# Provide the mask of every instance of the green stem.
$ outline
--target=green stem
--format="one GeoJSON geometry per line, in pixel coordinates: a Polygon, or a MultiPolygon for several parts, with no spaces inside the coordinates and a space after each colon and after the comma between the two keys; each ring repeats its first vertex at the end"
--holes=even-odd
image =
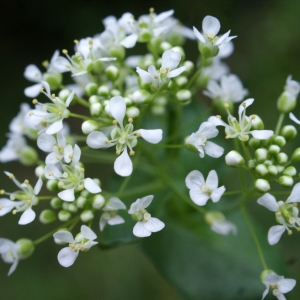
{"type": "Polygon", "coordinates": [[[72,117],[78,118],[86,120],[90,120],[91,118],[87,116],[82,115],[73,113],[68,114],[72,117]]]}
{"type": "Polygon", "coordinates": [[[152,145],[155,147],[166,148],[183,148],[184,146],[184,144],[175,145],[171,144],[172,145],[162,144],[156,144],[152,145]]]}
{"type": "Polygon", "coordinates": [[[251,222],[248,214],[246,210],[244,205],[241,205],[241,210],[245,219],[252,236],[253,239],[257,249],[263,268],[266,270],[268,269],[267,265],[265,261],[261,246],[256,234],[253,226],[251,222]]]}
{"type": "Polygon", "coordinates": [[[37,196],[38,200],[49,200],[53,198],[53,196],[39,196],[38,198],[37,196]]]}
{"type": "Polygon", "coordinates": [[[251,160],[252,158],[248,148],[246,147],[245,142],[241,141],[240,140],[243,150],[243,151],[247,159],[247,160],[251,160]]]}
{"type": "Polygon", "coordinates": [[[285,114],[286,113],[281,113],[278,120],[275,131],[275,136],[276,136],[278,135],[284,120],[285,114]]]}
{"type": "Polygon", "coordinates": [[[232,191],[226,192],[222,195],[224,196],[233,195],[237,194],[241,194],[244,192],[241,190],[235,190],[237,191],[232,191]]]}
{"type": "Polygon", "coordinates": [[[198,74],[203,67],[205,62],[205,59],[204,58],[202,59],[200,64],[196,70],[188,83],[186,88],[189,89],[195,80],[197,78],[198,74]]]}
{"type": "Polygon", "coordinates": [[[90,107],[89,103],[86,103],[88,102],[83,99],[84,98],[77,97],[76,96],[77,103],[82,105],[88,108],[90,107]]]}

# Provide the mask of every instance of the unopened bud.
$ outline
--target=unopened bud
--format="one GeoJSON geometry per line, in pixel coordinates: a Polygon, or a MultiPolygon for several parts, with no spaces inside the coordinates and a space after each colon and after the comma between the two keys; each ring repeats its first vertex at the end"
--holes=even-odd
{"type": "Polygon", "coordinates": [[[90,134],[92,132],[100,129],[99,123],[93,120],[88,120],[83,122],[81,128],[83,133],[86,134],[90,134]]]}
{"type": "Polygon", "coordinates": [[[285,138],[282,136],[276,136],[274,140],[273,139],[273,143],[277,145],[282,148],[284,145],[285,147],[286,142],[285,138]]]}
{"type": "Polygon", "coordinates": [[[287,163],[288,159],[288,157],[286,153],[282,152],[280,153],[276,156],[276,159],[279,164],[283,164],[287,163]]]}
{"type": "Polygon", "coordinates": [[[94,216],[93,212],[90,210],[86,210],[82,212],[80,216],[81,220],[81,221],[85,223],[90,221],[93,220],[94,216]]]}
{"type": "Polygon", "coordinates": [[[135,118],[139,116],[140,115],[140,111],[137,107],[131,106],[133,107],[129,107],[126,111],[127,116],[130,118],[135,118]]]}
{"type": "Polygon", "coordinates": [[[49,224],[55,221],[56,219],[56,215],[52,210],[48,209],[44,210],[40,213],[39,218],[40,222],[44,224],[49,224]]]}
{"type": "Polygon", "coordinates": [[[99,195],[95,195],[93,198],[93,203],[92,201],[93,208],[98,209],[98,210],[102,208],[105,202],[105,198],[102,195],[98,194],[99,195]]]}
{"type": "Polygon", "coordinates": [[[183,74],[185,75],[189,75],[193,72],[194,68],[194,66],[193,62],[189,61],[185,61],[183,64],[184,67],[185,65],[186,69],[183,74]]]}
{"type": "Polygon", "coordinates": [[[118,79],[119,75],[119,69],[116,67],[112,65],[108,66],[105,70],[105,73],[108,79],[113,82],[118,79]]]}
{"type": "Polygon", "coordinates": [[[90,96],[88,101],[90,104],[99,103],[100,103],[100,100],[98,96],[94,95],[93,95],[91,96],[90,96]]]}
{"type": "Polygon", "coordinates": [[[268,151],[271,155],[275,155],[279,154],[279,153],[281,149],[278,145],[273,144],[272,146],[271,144],[268,150],[268,151]]]}
{"type": "Polygon", "coordinates": [[[277,107],[280,112],[285,113],[292,111],[295,108],[296,104],[296,99],[289,94],[290,93],[284,92],[280,95],[280,96],[277,101],[277,107]]]}
{"type": "Polygon", "coordinates": [[[35,174],[37,177],[41,177],[44,176],[44,166],[41,165],[35,168],[35,174]]]}
{"type": "Polygon", "coordinates": [[[287,125],[285,126],[284,126],[281,130],[280,134],[284,137],[287,142],[288,142],[294,139],[297,135],[297,131],[295,127],[296,126],[291,125],[287,125]]]}
{"type": "Polygon", "coordinates": [[[109,98],[110,88],[109,90],[108,86],[105,85],[101,85],[98,89],[97,93],[99,93],[97,94],[105,98],[109,98]]]}
{"type": "Polygon", "coordinates": [[[260,140],[258,140],[252,137],[252,138],[249,139],[248,143],[251,148],[255,150],[259,148],[261,145],[261,144],[260,140]]]}
{"type": "Polygon", "coordinates": [[[50,204],[52,208],[57,209],[61,208],[62,206],[62,200],[60,198],[56,197],[55,197],[51,199],[50,204]]]}
{"type": "Polygon", "coordinates": [[[296,148],[293,153],[291,159],[292,162],[299,162],[300,160],[300,148],[296,148]]]}
{"type": "Polygon", "coordinates": [[[252,159],[248,161],[248,167],[251,169],[255,169],[256,165],[254,160],[252,159]]]}
{"type": "Polygon", "coordinates": [[[285,168],[283,172],[284,175],[293,176],[295,176],[297,173],[297,171],[295,167],[291,166],[290,166],[286,168],[285,168]]]}
{"type": "Polygon", "coordinates": [[[62,74],[57,72],[58,73],[54,72],[56,73],[44,73],[43,76],[43,80],[47,82],[50,86],[51,91],[52,90],[55,90],[59,88],[61,84],[62,80],[62,74]]]}
{"type": "Polygon", "coordinates": [[[86,95],[89,96],[96,95],[97,93],[97,91],[98,87],[96,83],[90,82],[92,83],[87,83],[84,89],[86,95]]]}
{"type": "Polygon", "coordinates": [[[251,120],[251,129],[258,130],[263,130],[264,128],[264,124],[260,117],[257,115],[252,115],[250,116],[251,120]]]}
{"type": "Polygon", "coordinates": [[[267,159],[268,152],[267,149],[263,148],[260,148],[256,150],[254,154],[255,158],[257,162],[262,163],[267,159]]]}
{"type": "Polygon", "coordinates": [[[163,52],[172,48],[172,45],[170,43],[166,42],[162,42],[160,45],[160,47],[159,47],[161,52],[163,52]]]}
{"type": "Polygon", "coordinates": [[[257,165],[255,169],[258,174],[263,177],[268,174],[268,170],[266,166],[264,164],[260,164],[258,165],[257,165]]]}
{"type": "Polygon", "coordinates": [[[61,210],[58,214],[58,219],[63,222],[65,222],[71,219],[72,216],[70,212],[65,210],[61,210]]]}
{"type": "Polygon", "coordinates": [[[132,101],[137,104],[144,103],[148,103],[151,99],[151,95],[148,91],[141,89],[136,91],[132,94],[132,101]]]}
{"type": "Polygon", "coordinates": [[[271,175],[276,176],[278,174],[278,170],[276,166],[272,165],[271,165],[269,166],[268,167],[268,173],[271,175]]]}
{"type": "Polygon", "coordinates": [[[61,100],[66,101],[68,97],[71,93],[71,90],[67,89],[62,89],[59,93],[58,95],[60,99],[63,99],[61,100]]]}
{"type": "Polygon", "coordinates": [[[76,203],[78,208],[84,208],[87,203],[87,198],[83,196],[81,196],[77,198],[76,203]]]}
{"type": "Polygon", "coordinates": [[[185,76],[178,76],[175,78],[176,86],[177,84],[176,89],[177,89],[185,86],[188,82],[188,78],[185,76]]]}
{"type": "Polygon", "coordinates": [[[228,166],[234,167],[238,167],[243,166],[245,161],[244,159],[237,151],[233,150],[232,149],[225,157],[225,161],[228,166]]]}
{"type": "Polygon", "coordinates": [[[32,240],[24,238],[21,238],[23,239],[19,239],[16,243],[17,247],[17,252],[19,259],[23,259],[27,258],[33,253],[34,249],[34,244],[32,240]]]}
{"type": "Polygon", "coordinates": [[[209,58],[213,57],[217,55],[219,51],[219,47],[214,45],[210,43],[205,43],[199,42],[198,47],[200,52],[205,58],[209,58]]]}
{"type": "Polygon", "coordinates": [[[63,202],[62,208],[67,211],[71,212],[72,213],[76,213],[78,211],[78,207],[73,203],[65,202],[63,202]]]}
{"type": "Polygon", "coordinates": [[[270,185],[268,181],[264,179],[257,179],[255,183],[255,188],[260,192],[264,193],[270,190],[270,185]]]}
{"type": "Polygon", "coordinates": [[[179,90],[176,94],[177,99],[181,102],[183,103],[187,103],[188,102],[191,100],[192,95],[190,91],[185,89],[181,89],[183,90],[179,90]]]}
{"type": "Polygon", "coordinates": [[[90,105],[90,114],[94,117],[99,117],[101,114],[103,110],[103,105],[100,103],[94,103],[90,105]]]}
{"type": "Polygon", "coordinates": [[[30,166],[36,164],[36,163],[38,159],[38,155],[35,149],[29,146],[24,146],[26,147],[21,148],[19,154],[19,159],[22,164],[26,166],[30,166]]]}
{"type": "Polygon", "coordinates": [[[290,176],[285,175],[280,177],[279,176],[278,183],[281,185],[285,187],[291,187],[294,183],[294,181],[292,177],[290,176]]]}
{"type": "Polygon", "coordinates": [[[50,191],[54,192],[59,190],[58,187],[58,180],[54,179],[49,179],[46,184],[47,189],[50,191]]]}

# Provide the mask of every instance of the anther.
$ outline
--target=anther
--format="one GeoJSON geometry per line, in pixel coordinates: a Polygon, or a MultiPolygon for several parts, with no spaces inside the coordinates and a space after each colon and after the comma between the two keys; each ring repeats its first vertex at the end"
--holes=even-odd
{"type": "Polygon", "coordinates": [[[251,118],[253,120],[257,117],[254,115],[252,115],[251,118]]]}
{"type": "MultiPolygon", "coordinates": [[[[66,55],[67,53],[68,55],[68,52],[65,48],[64,50],[63,48],[62,53],[66,55]]],[[[74,40],[74,42],[75,42],[75,41],[74,40]]]]}
{"type": "Polygon", "coordinates": [[[15,208],[12,212],[13,216],[14,215],[18,212],[17,211],[15,208]]]}
{"type": "Polygon", "coordinates": [[[141,133],[137,132],[139,133],[136,133],[136,135],[137,137],[141,137],[142,136],[141,133]]]}
{"type": "Polygon", "coordinates": [[[46,60],[42,62],[42,66],[46,68],[50,65],[49,64],[48,60],[46,60]]]}
{"type": "Polygon", "coordinates": [[[121,153],[118,149],[116,152],[117,155],[120,155],[121,153]]]}
{"type": "Polygon", "coordinates": [[[14,177],[15,176],[11,173],[11,175],[10,173],[8,177],[10,178],[8,179],[13,179],[14,177]]]}
{"type": "Polygon", "coordinates": [[[85,169],[84,168],[80,168],[80,172],[83,173],[85,172],[85,169]]]}
{"type": "Polygon", "coordinates": [[[42,86],[40,89],[41,94],[42,93],[44,92],[44,88],[42,86]]]}
{"type": "Polygon", "coordinates": [[[217,118],[220,119],[222,118],[221,115],[216,115],[217,118]]]}
{"type": "Polygon", "coordinates": [[[79,43],[77,39],[76,38],[73,42],[76,44],[78,44],[79,43]]]}
{"type": "Polygon", "coordinates": [[[2,196],[5,192],[5,190],[3,189],[2,190],[1,188],[0,193],[2,196]]]}
{"type": "Polygon", "coordinates": [[[288,235],[292,235],[292,231],[290,229],[288,232],[288,235]]]}
{"type": "Polygon", "coordinates": [[[83,190],[84,188],[84,186],[83,185],[79,185],[78,188],[78,190],[83,190]]]}
{"type": "Polygon", "coordinates": [[[71,160],[73,158],[73,154],[69,154],[68,156],[71,160]]]}
{"type": "Polygon", "coordinates": [[[243,107],[246,107],[246,103],[244,101],[242,104],[243,107]]]}
{"type": "Polygon", "coordinates": [[[282,215],[282,214],[279,210],[276,214],[278,217],[282,215]]]}
{"type": "Polygon", "coordinates": [[[130,153],[131,156],[135,155],[135,151],[131,150],[130,153]]]}
{"type": "Polygon", "coordinates": [[[34,115],[34,113],[32,112],[30,112],[29,115],[30,116],[34,115]]]}
{"type": "Polygon", "coordinates": [[[49,172],[48,175],[49,176],[53,176],[53,172],[49,172]]]}
{"type": "Polygon", "coordinates": [[[118,121],[117,123],[117,120],[113,120],[113,122],[111,122],[115,125],[117,125],[118,121]]]}
{"type": "Polygon", "coordinates": [[[224,105],[225,108],[228,108],[229,106],[226,102],[224,105]]]}
{"type": "Polygon", "coordinates": [[[56,98],[55,97],[55,94],[51,94],[52,99],[56,98]]]}
{"type": "Polygon", "coordinates": [[[33,99],[32,102],[33,104],[37,104],[38,102],[38,100],[37,99],[33,99]]]}
{"type": "Polygon", "coordinates": [[[60,156],[56,156],[56,158],[59,162],[61,159],[61,157],[60,156]]]}
{"type": "Polygon", "coordinates": [[[109,140],[105,140],[105,144],[109,144],[109,140]]]}
{"type": "Polygon", "coordinates": [[[31,204],[31,200],[27,200],[27,203],[30,204],[31,204]]]}
{"type": "Polygon", "coordinates": [[[0,210],[4,207],[0,205],[0,210]]]}
{"type": "Polygon", "coordinates": [[[91,44],[89,47],[89,50],[92,50],[93,48],[93,46],[91,44]]]}
{"type": "Polygon", "coordinates": [[[133,122],[133,119],[132,118],[128,118],[128,122],[131,123],[133,122]]]}
{"type": "Polygon", "coordinates": [[[29,180],[25,179],[24,182],[24,184],[29,184],[29,180]]]}
{"type": "Polygon", "coordinates": [[[93,40],[91,39],[89,39],[89,44],[92,45],[93,44],[93,40]]]}
{"type": "Polygon", "coordinates": [[[230,135],[226,135],[225,137],[226,139],[230,139],[232,137],[230,135]]]}
{"type": "Polygon", "coordinates": [[[58,184],[58,187],[62,187],[63,185],[62,181],[61,183],[60,181],[58,184]]]}

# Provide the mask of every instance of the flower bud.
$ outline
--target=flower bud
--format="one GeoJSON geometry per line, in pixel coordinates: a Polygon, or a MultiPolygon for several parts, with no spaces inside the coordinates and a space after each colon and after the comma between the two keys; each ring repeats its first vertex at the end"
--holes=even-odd
{"type": "Polygon", "coordinates": [[[121,94],[121,91],[117,89],[112,89],[111,92],[111,97],[118,96],[122,95],[121,94]]]}
{"type": "Polygon", "coordinates": [[[178,77],[174,78],[177,86],[180,87],[181,87],[185,86],[188,82],[188,80],[186,76],[176,76],[178,77]]]}
{"type": "Polygon", "coordinates": [[[19,155],[19,159],[22,164],[26,166],[30,166],[36,164],[37,160],[38,160],[38,156],[37,151],[33,148],[29,146],[26,146],[22,148],[21,149],[18,153],[19,155]]]}
{"type": "Polygon", "coordinates": [[[215,221],[223,221],[225,220],[225,216],[220,212],[216,211],[211,211],[206,213],[204,219],[205,217],[205,220],[208,225],[212,225],[215,221]]]}
{"type": "Polygon", "coordinates": [[[290,166],[286,168],[285,168],[283,172],[284,175],[293,176],[295,176],[297,173],[297,171],[295,167],[291,166],[290,166]]]}
{"type": "Polygon", "coordinates": [[[90,105],[90,114],[94,117],[99,117],[101,114],[103,110],[103,105],[100,103],[94,103],[90,105]]]}
{"type": "Polygon", "coordinates": [[[264,128],[264,124],[261,118],[257,115],[252,115],[250,116],[251,120],[251,129],[256,130],[263,130],[264,128]]]}
{"type": "Polygon", "coordinates": [[[83,133],[86,134],[86,135],[91,133],[92,132],[100,129],[99,123],[93,120],[88,120],[83,122],[81,128],[83,133]]]}
{"type": "Polygon", "coordinates": [[[257,165],[255,169],[258,174],[263,177],[268,174],[268,170],[266,166],[264,164],[260,164],[258,165],[257,165]]]}
{"type": "Polygon", "coordinates": [[[228,166],[234,167],[238,167],[243,166],[245,161],[244,159],[237,151],[233,150],[232,149],[225,157],[225,161],[228,166]]]}
{"type": "Polygon", "coordinates": [[[71,90],[67,89],[62,89],[59,93],[58,95],[61,100],[66,101],[68,97],[71,93],[71,90]]]}
{"type": "Polygon", "coordinates": [[[280,148],[278,145],[273,144],[271,145],[270,146],[268,150],[269,154],[274,155],[275,155],[279,154],[281,149],[280,148]]]}
{"type": "Polygon", "coordinates": [[[213,57],[217,55],[219,51],[219,47],[209,43],[205,43],[199,42],[198,47],[198,48],[200,52],[203,56],[205,58],[209,58],[213,57]]]}
{"type": "Polygon", "coordinates": [[[62,207],[63,209],[72,213],[76,213],[78,211],[78,207],[73,203],[65,202],[63,202],[62,207]]]}
{"type": "Polygon", "coordinates": [[[270,185],[268,181],[264,179],[257,179],[255,182],[255,188],[260,192],[264,193],[270,190],[270,185]]]}
{"type": "Polygon", "coordinates": [[[82,222],[86,222],[85,223],[90,221],[93,220],[94,216],[93,212],[90,210],[86,210],[82,212],[80,216],[82,222]]]}
{"type": "Polygon", "coordinates": [[[52,210],[48,209],[44,210],[40,213],[39,218],[40,222],[44,224],[49,224],[55,221],[56,219],[56,215],[52,210]]]}
{"type": "Polygon", "coordinates": [[[164,51],[168,50],[172,48],[172,45],[168,42],[162,42],[159,47],[159,48],[161,52],[166,52],[164,51]]]}
{"type": "Polygon", "coordinates": [[[50,204],[52,208],[57,209],[61,208],[62,206],[62,200],[60,198],[56,197],[55,197],[51,199],[50,204]]]}
{"type": "Polygon", "coordinates": [[[283,164],[287,163],[288,159],[288,157],[286,153],[282,152],[280,153],[276,156],[276,159],[279,164],[283,164]]]}
{"type": "Polygon", "coordinates": [[[100,103],[100,100],[98,96],[94,95],[93,95],[91,96],[90,96],[88,101],[91,105],[95,103],[100,103]]]}
{"type": "Polygon", "coordinates": [[[82,196],[81,196],[77,198],[76,203],[78,208],[84,208],[87,203],[88,202],[86,197],[82,196]]]}
{"type": "Polygon", "coordinates": [[[300,160],[300,148],[296,148],[298,149],[295,149],[292,155],[291,160],[293,162],[299,162],[300,160]]]}
{"type": "Polygon", "coordinates": [[[109,87],[105,85],[101,85],[98,89],[97,93],[99,93],[97,94],[105,98],[109,98],[110,91],[109,87]]]}
{"type": "Polygon", "coordinates": [[[152,39],[152,34],[148,28],[140,28],[139,34],[140,33],[139,37],[139,41],[142,42],[146,42],[150,41],[151,37],[152,39]]]}
{"type": "Polygon", "coordinates": [[[115,47],[110,50],[110,56],[113,57],[117,58],[117,60],[123,60],[125,56],[125,51],[124,47],[115,47]]]}
{"type": "Polygon", "coordinates": [[[63,222],[65,222],[71,219],[72,216],[70,212],[65,210],[61,210],[58,214],[58,219],[63,222]]]}
{"type": "Polygon", "coordinates": [[[276,165],[276,166],[278,173],[279,173],[283,172],[284,168],[284,166],[278,165],[276,165]]]}
{"type": "Polygon", "coordinates": [[[249,139],[248,144],[251,148],[255,150],[259,148],[261,145],[260,140],[258,140],[252,137],[252,138],[249,139]]]}
{"type": "Polygon", "coordinates": [[[131,106],[133,107],[129,107],[126,111],[126,115],[130,118],[135,118],[139,116],[140,115],[140,111],[137,107],[131,106]]]}
{"type": "Polygon", "coordinates": [[[132,101],[137,104],[144,103],[149,103],[151,99],[151,95],[148,91],[140,89],[140,90],[135,91],[132,96],[132,101]]]}
{"type": "Polygon", "coordinates": [[[177,99],[181,102],[183,103],[187,103],[188,102],[191,100],[192,95],[190,91],[185,89],[181,89],[183,90],[179,90],[176,94],[177,99]]]}
{"type": "Polygon", "coordinates": [[[296,137],[297,133],[297,132],[296,128],[292,125],[288,125],[284,126],[281,130],[281,133],[280,134],[284,137],[287,142],[291,141],[292,140],[296,137]]]}
{"type": "Polygon", "coordinates": [[[292,177],[290,176],[285,175],[280,177],[279,176],[278,183],[281,185],[285,187],[291,187],[294,183],[294,181],[292,177]]]}
{"type": "Polygon", "coordinates": [[[41,165],[35,168],[35,175],[38,177],[43,177],[44,175],[44,166],[41,165]]]}
{"type": "Polygon", "coordinates": [[[84,91],[87,96],[89,96],[96,95],[97,93],[97,91],[98,87],[96,83],[92,83],[91,81],[91,83],[87,83],[85,86],[84,91]]]}
{"type": "Polygon", "coordinates": [[[268,152],[267,149],[263,148],[260,148],[256,150],[254,154],[255,158],[257,162],[262,163],[267,159],[268,152]]]}
{"type": "Polygon", "coordinates": [[[189,75],[193,72],[194,68],[194,63],[190,61],[184,61],[183,66],[187,67],[186,68],[186,70],[181,74],[185,76],[187,76],[189,75]]]}
{"type": "Polygon", "coordinates": [[[17,246],[17,253],[19,258],[21,259],[25,259],[27,258],[33,253],[34,249],[34,244],[32,240],[24,238],[20,239],[16,242],[17,246]]]}
{"type": "Polygon", "coordinates": [[[282,136],[276,136],[273,142],[275,144],[282,148],[284,145],[285,147],[286,142],[285,138],[282,136]]]}
{"type": "Polygon", "coordinates": [[[271,175],[276,176],[278,174],[278,170],[276,166],[272,165],[271,165],[269,166],[268,167],[268,173],[271,175]]]}
{"type": "Polygon", "coordinates": [[[295,98],[290,96],[288,93],[284,92],[280,95],[280,96],[277,101],[277,106],[278,110],[282,113],[286,113],[291,111],[295,108],[296,104],[296,100],[295,98]]]}
{"type": "Polygon", "coordinates": [[[108,66],[105,70],[105,73],[108,79],[113,82],[118,79],[119,75],[119,69],[116,67],[112,65],[108,66]]]}
{"type": "Polygon", "coordinates": [[[46,186],[49,191],[54,192],[59,190],[58,187],[58,180],[54,179],[50,179],[46,182],[46,186]]]}
{"type": "Polygon", "coordinates": [[[61,84],[62,80],[62,74],[60,73],[44,73],[43,76],[43,80],[47,82],[50,86],[51,91],[52,90],[55,90],[59,88],[61,84]]]}
{"type": "Polygon", "coordinates": [[[95,195],[93,198],[92,202],[93,208],[97,209],[101,209],[103,206],[105,202],[105,198],[102,195],[98,194],[99,195],[95,195]]]}
{"type": "Polygon", "coordinates": [[[252,159],[248,161],[248,167],[251,169],[255,169],[256,165],[255,162],[256,161],[252,159]]]}

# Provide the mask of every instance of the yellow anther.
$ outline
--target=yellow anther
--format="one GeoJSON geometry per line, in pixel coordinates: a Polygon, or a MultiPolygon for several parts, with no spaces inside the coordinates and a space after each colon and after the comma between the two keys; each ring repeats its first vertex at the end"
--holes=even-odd
{"type": "Polygon", "coordinates": [[[51,98],[54,99],[55,98],[55,94],[51,94],[51,98]]]}
{"type": "Polygon", "coordinates": [[[15,176],[11,173],[11,175],[10,173],[8,177],[10,178],[8,179],[13,179],[14,177],[15,176]]]}
{"type": "MultiPolygon", "coordinates": [[[[62,53],[66,55],[67,53],[68,55],[68,52],[65,48],[64,50],[63,48],[62,53]]],[[[75,41],[74,40],[74,42],[75,42],[75,41]]]]}
{"type": "Polygon", "coordinates": [[[58,184],[58,187],[62,187],[63,185],[62,181],[61,183],[60,181],[58,184]]]}
{"type": "Polygon", "coordinates": [[[109,140],[105,140],[105,144],[109,144],[109,140]]]}
{"type": "Polygon", "coordinates": [[[112,124],[113,123],[115,125],[119,124],[118,123],[117,120],[113,120],[112,124]]]}
{"type": "Polygon", "coordinates": [[[0,210],[4,207],[0,205],[0,210]]]}
{"type": "Polygon", "coordinates": [[[5,192],[4,188],[3,190],[2,188],[0,191],[0,195],[1,193],[3,195],[5,192]]]}
{"type": "Polygon", "coordinates": [[[91,39],[89,39],[89,44],[92,45],[93,44],[93,40],[91,39]]]}
{"type": "Polygon", "coordinates": [[[85,169],[84,168],[80,168],[80,172],[83,173],[85,172],[85,169]]]}
{"type": "Polygon", "coordinates": [[[226,102],[224,105],[225,108],[228,108],[229,106],[226,102]]]}
{"type": "Polygon", "coordinates": [[[131,150],[130,153],[131,156],[135,155],[135,151],[131,150]]]}
{"type": "Polygon", "coordinates": [[[75,248],[75,245],[73,244],[69,244],[70,249],[71,248],[75,248]]]}
{"type": "Polygon", "coordinates": [[[222,118],[221,115],[216,115],[217,118],[220,119],[222,118]]]}
{"type": "Polygon", "coordinates": [[[50,65],[49,64],[48,60],[46,60],[42,62],[42,66],[46,68],[50,65]]]}
{"type": "Polygon", "coordinates": [[[64,65],[68,68],[71,68],[71,66],[69,65],[64,65]]]}
{"type": "Polygon", "coordinates": [[[251,118],[253,120],[257,117],[254,115],[252,115],[251,118]]]}
{"type": "Polygon", "coordinates": [[[245,135],[240,136],[242,137],[242,139],[246,141],[247,140],[247,136],[245,135]]]}
{"type": "Polygon", "coordinates": [[[31,200],[27,200],[27,203],[30,204],[31,204],[31,200]]]}
{"type": "Polygon", "coordinates": [[[142,136],[141,133],[137,132],[139,133],[136,133],[136,135],[137,137],[141,137],[142,136]]]}
{"type": "Polygon", "coordinates": [[[43,93],[44,92],[44,88],[42,87],[41,86],[40,92],[43,93]]]}
{"type": "Polygon", "coordinates": [[[283,214],[279,211],[277,212],[276,213],[277,216],[281,216],[283,214]]]}
{"type": "Polygon", "coordinates": [[[38,102],[38,100],[37,99],[33,99],[32,102],[33,104],[37,104],[38,102]]]}
{"type": "Polygon", "coordinates": [[[150,13],[153,13],[154,12],[154,8],[152,7],[149,9],[150,13]]]}
{"type": "Polygon", "coordinates": [[[232,137],[230,135],[226,135],[225,137],[226,139],[230,139],[232,137]]]}
{"type": "Polygon", "coordinates": [[[61,117],[62,113],[63,112],[58,112],[58,116],[59,114],[61,117]]]}
{"type": "Polygon", "coordinates": [[[42,118],[40,122],[41,122],[42,125],[45,125],[46,123],[44,118],[42,118]]]}
{"type": "Polygon", "coordinates": [[[53,176],[53,172],[49,172],[48,175],[49,176],[53,176]]]}
{"type": "Polygon", "coordinates": [[[77,39],[75,39],[74,42],[76,44],[78,44],[79,43],[77,39]]]}
{"type": "Polygon", "coordinates": [[[132,118],[128,118],[128,122],[131,123],[133,122],[133,119],[132,118]]]}
{"type": "Polygon", "coordinates": [[[89,50],[92,50],[93,48],[93,46],[91,44],[89,47],[89,50]]]}
{"type": "Polygon", "coordinates": [[[81,56],[78,56],[77,60],[78,58],[78,62],[79,61],[83,59],[81,56]]]}
{"type": "Polygon", "coordinates": [[[61,159],[61,157],[60,156],[56,156],[56,158],[59,162],[61,159]]]}
{"type": "Polygon", "coordinates": [[[25,184],[29,184],[29,180],[25,179],[24,182],[25,184]]]}
{"type": "Polygon", "coordinates": [[[69,154],[68,156],[71,160],[73,158],[73,154],[69,154]]]}
{"type": "Polygon", "coordinates": [[[32,112],[30,112],[29,115],[30,116],[34,115],[34,113],[32,112]]]}
{"type": "Polygon", "coordinates": [[[15,208],[12,212],[13,216],[14,215],[18,212],[17,211],[15,208]]]}
{"type": "Polygon", "coordinates": [[[298,227],[295,229],[299,232],[300,231],[300,227],[298,227]]]}
{"type": "Polygon", "coordinates": [[[83,190],[84,188],[84,186],[83,185],[79,185],[78,188],[78,190],[83,190]]]}
{"type": "Polygon", "coordinates": [[[246,103],[244,101],[242,104],[243,107],[246,107],[246,103]]]}
{"type": "Polygon", "coordinates": [[[118,149],[116,152],[116,155],[120,155],[121,153],[118,149]]]}
{"type": "Polygon", "coordinates": [[[288,235],[292,235],[292,231],[290,229],[288,232],[288,235]]]}

